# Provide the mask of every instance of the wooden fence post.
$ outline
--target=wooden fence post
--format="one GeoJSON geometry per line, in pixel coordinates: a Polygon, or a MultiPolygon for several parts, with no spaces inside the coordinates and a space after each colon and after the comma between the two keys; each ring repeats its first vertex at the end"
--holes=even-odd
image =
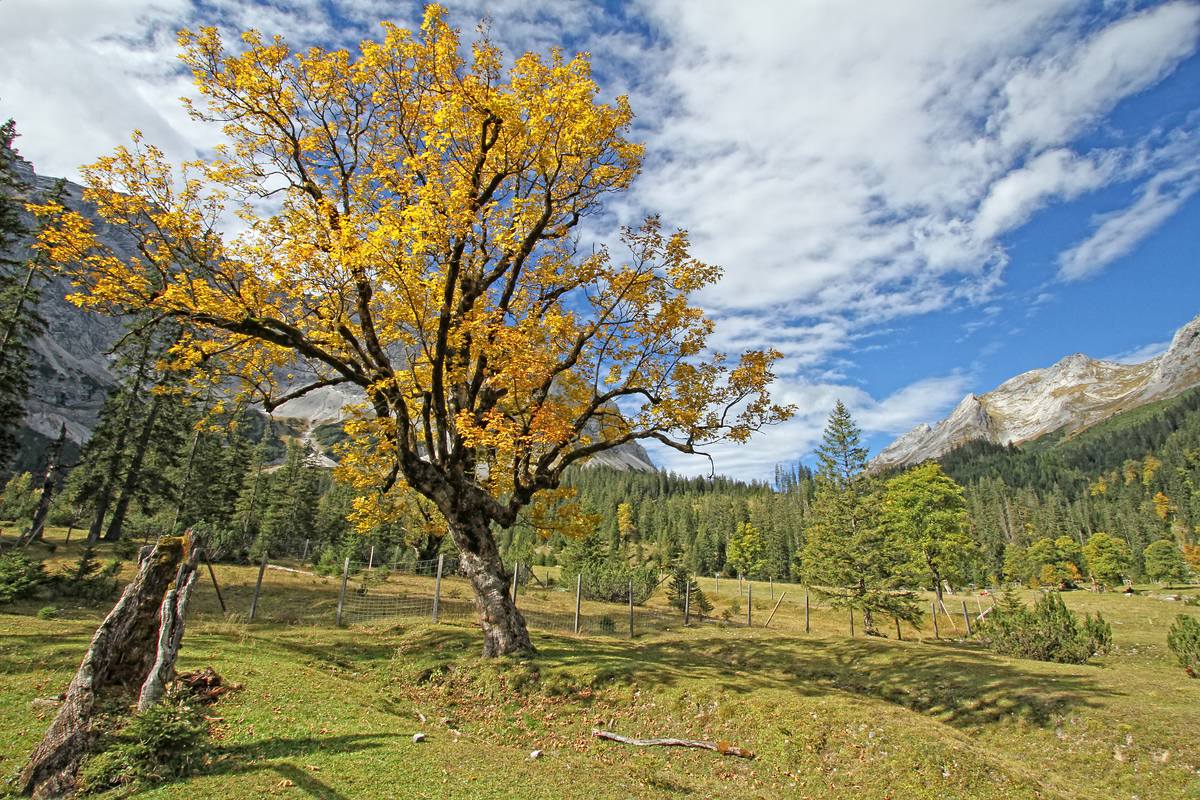
{"type": "Polygon", "coordinates": [[[773,585],[773,576],[769,577],[770,587],[770,599],[773,600],[775,599],[773,585]]]}
{"type": "Polygon", "coordinates": [[[683,585],[683,624],[686,625],[691,621],[691,578],[688,578],[688,582],[683,585]]]}
{"type": "Polygon", "coordinates": [[[342,578],[336,615],[336,624],[339,628],[343,624],[345,600],[346,596],[350,561],[349,557],[345,557],[342,578]]]}
{"type": "Polygon", "coordinates": [[[200,555],[203,559],[207,567],[220,606],[223,613],[227,611],[211,562],[208,557],[206,551],[201,550],[200,555]]]}
{"type": "Polygon", "coordinates": [[[440,587],[442,578],[444,561],[444,554],[439,554],[437,564],[437,568],[435,582],[435,593],[433,601],[432,618],[433,623],[437,623],[439,618],[440,602],[440,587]]]}
{"type": "Polygon", "coordinates": [[[631,639],[634,638],[634,611],[633,588],[633,581],[631,578],[629,581],[629,634],[631,639]]]}
{"type": "Polygon", "coordinates": [[[574,632],[577,636],[580,631],[581,590],[582,584],[582,572],[577,575],[577,582],[575,603],[574,624],[574,632]]]}
{"type": "Polygon", "coordinates": [[[253,621],[255,617],[262,584],[265,571],[268,561],[268,555],[265,549],[264,551],[257,578],[256,584],[248,617],[248,621],[253,621]]]}
{"type": "Polygon", "coordinates": [[[853,607],[849,607],[850,638],[853,638],[855,634],[854,623],[854,618],[853,607]]]}
{"type": "Polygon", "coordinates": [[[937,606],[936,601],[931,601],[931,608],[935,639],[940,639],[940,635],[937,614],[937,606]]]}
{"type": "Polygon", "coordinates": [[[775,614],[786,596],[786,590],[780,596],[772,610],[763,628],[769,627],[771,621],[772,621],[775,614]]]}
{"type": "Polygon", "coordinates": [[[369,552],[368,571],[370,573],[373,569],[373,564],[375,549],[375,545],[371,544],[369,552]]]}
{"type": "Polygon", "coordinates": [[[520,566],[519,562],[514,562],[513,571],[511,591],[512,599],[515,606],[516,603],[517,592],[518,584],[518,577],[520,566]]]}
{"type": "Polygon", "coordinates": [[[810,612],[809,589],[806,585],[805,590],[805,632],[810,633],[810,612]]]}
{"type": "Polygon", "coordinates": [[[747,626],[752,628],[752,584],[747,583],[747,626]]]}
{"type": "Polygon", "coordinates": [[[972,636],[972,628],[965,600],[961,601],[963,617],[966,627],[968,637],[972,636]]]}
{"type": "Polygon", "coordinates": [[[899,617],[894,618],[895,621],[897,637],[898,641],[902,641],[902,636],[899,617]]]}
{"type": "Polygon", "coordinates": [[[307,561],[307,557],[310,545],[310,539],[306,538],[302,555],[301,562],[304,563],[307,561]]]}

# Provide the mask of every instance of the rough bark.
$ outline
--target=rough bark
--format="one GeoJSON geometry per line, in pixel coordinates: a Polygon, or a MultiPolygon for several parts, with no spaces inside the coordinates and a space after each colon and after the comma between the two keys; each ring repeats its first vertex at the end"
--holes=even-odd
{"type": "Polygon", "coordinates": [[[180,565],[174,586],[167,592],[160,609],[160,626],[155,660],[141,688],[137,707],[139,714],[158,703],[164,695],[166,687],[175,677],[175,663],[182,641],[186,613],[191,593],[198,578],[199,549],[193,549],[186,562],[180,565]]]}
{"type": "Polygon", "coordinates": [[[164,538],[140,560],[139,571],[94,635],[77,672],[66,692],[59,712],[18,777],[18,790],[37,798],[59,797],[74,790],[80,766],[93,747],[99,732],[93,726],[96,710],[110,703],[131,704],[155,661],[158,633],[157,621],[164,594],[175,578],[189,544],[186,538],[164,538]]]}
{"type": "Polygon", "coordinates": [[[140,478],[144,461],[161,407],[161,395],[156,395],[146,418],[143,423],[131,462],[126,472],[120,494],[103,538],[107,541],[118,541],[123,533],[123,525],[140,478]]]}
{"type": "Polygon", "coordinates": [[[62,451],[65,441],[65,423],[60,430],[60,434],[47,451],[47,465],[42,484],[42,491],[29,528],[22,540],[22,544],[28,544],[34,541],[40,541],[43,537],[45,524],[57,484],[62,451]]]}
{"type": "Polygon", "coordinates": [[[529,636],[525,620],[517,608],[509,590],[511,576],[505,570],[485,516],[461,515],[450,520],[450,531],[460,552],[460,562],[473,587],[475,603],[484,637],[483,652],[484,657],[526,654],[535,652],[529,636]]]}

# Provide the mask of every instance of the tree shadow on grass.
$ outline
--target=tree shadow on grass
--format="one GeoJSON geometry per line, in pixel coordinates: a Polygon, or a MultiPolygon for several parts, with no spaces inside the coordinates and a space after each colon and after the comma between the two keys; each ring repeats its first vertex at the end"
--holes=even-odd
{"type": "Polygon", "coordinates": [[[704,681],[730,692],[748,694],[761,689],[782,689],[810,697],[835,691],[891,703],[961,728],[973,728],[1015,717],[1043,727],[1057,716],[1075,709],[1100,707],[1102,699],[1116,693],[1095,683],[1095,667],[1042,664],[1028,661],[1028,666],[972,649],[880,641],[711,636],[702,638],[646,643],[611,643],[544,637],[540,641],[542,659],[568,667],[583,668],[602,679],[606,676],[646,686],[674,686],[704,681]]]}
{"type": "Polygon", "coordinates": [[[220,748],[211,764],[198,772],[196,776],[227,775],[239,776],[262,772],[273,772],[311,797],[323,800],[351,800],[346,796],[318,778],[312,772],[283,759],[292,759],[315,754],[355,754],[381,747],[390,739],[398,738],[400,734],[357,734],[325,737],[271,738],[220,748]]]}
{"type": "Polygon", "coordinates": [[[94,626],[77,631],[38,635],[0,635],[0,675],[43,672],[56,667],[65,669],[77,667],[87,648],[94,626]]]}

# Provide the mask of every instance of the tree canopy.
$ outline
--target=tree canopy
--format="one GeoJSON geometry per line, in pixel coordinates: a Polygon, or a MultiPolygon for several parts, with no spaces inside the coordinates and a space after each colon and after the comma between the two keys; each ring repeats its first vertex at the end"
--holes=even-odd
{"type": "Polygon", "coordinates": [[[188,106],[195,119],[221,125],[227,140],[212,159],[173,165],[141,137],[85,168],[86,192],[101,218],[128,231],[138,246],[128,258],[105,249],[85,218],[46,204],[39,211],[52,218],[39,246],[83,287],[76,301],[91,309],[181,320],[192,331],[172,351],[177,366],[218,379],[234,374],[269,410],[315,389],[344,385],[361,392],[364,404],[347,428],[341,472],[359,491],[354,507],[359,524],[374,525],[401,514],[406,487],[431,500],[443,516],[477,585],[488,653],[530,648],[523,624],[507,593],[490,525],[511,526],[539,492],[555,488],[569,465],[626,442],[650,439],[689,453],[718,440],[744,441],[758,428],[789,416],[768,394],[775,351],[749,351],[732,360],[705,349],[712,324],[687,296],[718,279],[721,270],[691,257],[686,232],[668,232],[655,216],[621,236],[627,253],[619,258],[602,246],[581,253],[576,230],[608,195],[626,189],[638,170],[643,148],[626,138],[633,115],[625,98],[602,104],[585,55],[520,56],[505,75],[499,50],[484,37],[464,60],[458,35],[432,5],[416,34],[385,22],[383,41],[365,41],[354,55],[344,50],[294,52],[280,39],[247,32],[235,52],[212,27],[180,34],[182,57],[206,103],[188,106]],[[221,233],[231,211],[240,216],[241,232],[221,233]]]}

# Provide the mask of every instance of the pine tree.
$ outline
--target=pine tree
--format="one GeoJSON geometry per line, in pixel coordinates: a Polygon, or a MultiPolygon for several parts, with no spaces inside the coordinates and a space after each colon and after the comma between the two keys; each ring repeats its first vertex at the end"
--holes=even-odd
{"type": "Polygon", "coordinates": [[[802,574],[836,605],[860,609],[868,634],[877,634],[874,616],[880,613],[909,621],[919,620],[920,612],[912,593],[896,590],[905,557],[905,551],[888,533],[881,518],[881,500],[879,486],[866,472],[866,449],[861,446],[861,434],[844,405],[839,400],[829,419],[817,454],[819,466],[816,495],[801,566],[802,574]]]}
{"type": "Polygon", "coordinates": [[[252,451],[249,463],[243,475],[234,510],[232,524],[236,531],[240,533],[243,541],[249,543],[259,537],[263,509],[265,505],[266,484],[271,480],[263,473],[266,465],[266,446],[260,442],[252,451]]]}
{"type": "Polygon", "coordinates": [[[44,329],[44,322],[37,313],[38,295],[37,279],[42,270],[37,260],[22,256],[30,232],[23,222],[21,214],[24,202],[32,189],[16,171],[18,156],[12,145],[17,135],[14,123],[11,119],[0,125],[0,471],[7,467],[17,450],[16,432],[24,416],[24,405],[30,387],[28,343],[44,329]]]}
{"type": "Polygon", "coordinates": [[[671,605],[681,611],[687,609],[688,613],[702,619],[712,612],[713,608],[712,604],[700,588],[699,583],[695,577],[691,575],[685,567],[680,566],[673,569],[668,585],[668,599],[671,605]]]}
{"type": "Polygon", "coordinates": [[[296,545],[313,534],[319,489],[317,468],[310,448],[306,443],[292,442],[289,446],[284,464],[271,476],[270,492],[263,516],[255,551],[285,551],[295,549],[296,545]]]}

